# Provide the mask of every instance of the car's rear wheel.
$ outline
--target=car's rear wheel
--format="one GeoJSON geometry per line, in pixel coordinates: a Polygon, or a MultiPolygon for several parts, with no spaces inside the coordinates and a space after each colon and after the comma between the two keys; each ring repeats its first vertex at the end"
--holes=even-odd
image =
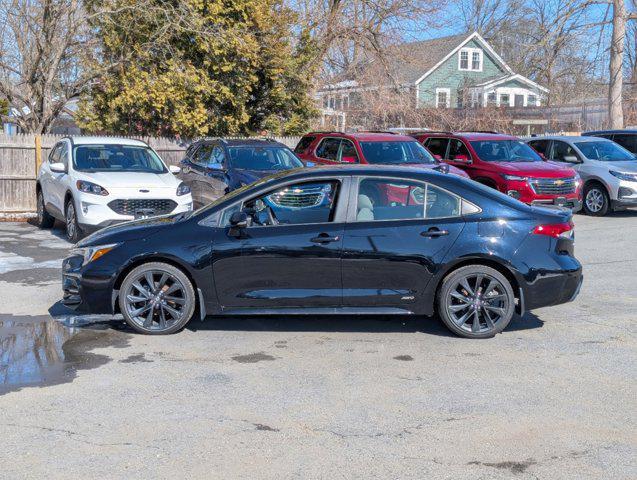
{"type": "Polygon", "coordinates": [[[75,243],[79,241],[82,237],[82,231],[78,223],[74,203],[72,199],[68,199],[65,210],[66,237],[70,242],[75,243]]]}
{"type": "Polygon", "coordinates": [[[515,298],[512,286],[505,276],[493,268],[482,265],[469,265],[454,271],[444,279],[439,292],[438,301],[438,312],[445,325],[454,333],[467,338],[489,338],[502,331],[510,323],[515,307],[515,298]]]}
{"type": "Polygon", "coordinates": [[[586,213],[592,216],[603,216],[607,214],[610,206],[610,199],[604,187],[595,183],[588,185],[585,189],[583,206],[586,213]]]}
{"type": "Polygon", "coordinates": [[[53,226],[55,219],[47,212],[45,207],[43,194],[41,190],[38,190],[37,195],[37,226],[41,228],[50,228],[53,226]]]}
{"type": "Polygon", "coordinates": [[[172,265],[159,262],[152,262],[136,267],[125,278],[121,286],[119,294],[119,306],[126,322],[137,332],[154,335],[169,334],[179,331],[189,322],[195,312],[196,302],[195,291],[191,281],[181,270],[172,265]]]}

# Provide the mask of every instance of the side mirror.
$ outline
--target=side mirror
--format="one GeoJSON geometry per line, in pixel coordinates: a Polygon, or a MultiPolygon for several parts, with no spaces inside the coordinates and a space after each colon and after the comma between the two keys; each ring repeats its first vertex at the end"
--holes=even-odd
{"type": "Polygon", "coordinates": [[[174,165],[170,165],[169,167],[169,171],[173,174],[178,174],[181,172],[181,168],[178,166],[174,165]]]}
{"type": "Polygon", "coordinates": [[[566,155],[568,156],[564,156],[563,159],[565,162],[572,163],[580,163],[580,161],[577,156],[571,155],[566,155]]]}
{"type": "Polygon", "coordinates": [[[50,164],[50,169],[52,172],[59,173],[65,173],[66,170],[64,164],[60,162],[58,162],[50,164]]]}
{"type": "Polygon", "coordinates": [[[441,163],[435,167],[433,169],[445,174],[449,173],[450,169],[450,168],[449,164],[443,162],[441,163]]]}
{"type": "Polygon", "coordinates": [[[242,211],[232,213],[230,220],[230,228],[228,234],[230,236],[237,237],[241,237],[243,229],[248,228],[249,218],[246,212],[242,211]]]}

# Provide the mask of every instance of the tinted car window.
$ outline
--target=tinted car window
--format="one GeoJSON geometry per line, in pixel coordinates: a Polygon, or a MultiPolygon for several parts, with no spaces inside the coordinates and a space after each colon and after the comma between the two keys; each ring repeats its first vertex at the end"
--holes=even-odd
{"type": "Polygon", "coordinates": [[[359,185],[356,216],[357,221],[419,219],[432,218],[446,218],[460,215],[461,207],[461,199],[454,195],[430,184],[413,181],[404,181],[384,179],[362,179],[359,185]]]}
{"type": "Polygon", "coordinates": [[[547,149],[551,141],[547,140],[536,140],[534,141],[529,142],[529,145],[538,152],[548,158],[548,154],[547,149]]]}
{"type": "Polygon", "coordinates": [[[229,147],[230,163],[231,168],[265,171],[278,171],[299,168],[303,166],[302,162],[288,149],[283,147],[265,147],[244,146],[240,147],[229,147]]]}
{"type": "Polygon", "coordinates": [[[476,153],[482,161],[491,162],[523,162],[542,161],[542,158],[528,145],[518,140],[485,140],[483,141],[474,141],[470,142],[476,153]]]}
{"type": "Polygon", "coordinates": [[[253,225],[262,226],[271,226],[281,224],[293,224],[326,223],[332,221],[336,203],[339,183],[335,182],[315,182],[293,185],[282,188],[245,202],[243,208],[252,218],[253,225]]]}
{"type": "Polygon", "coordinates": [[[341,139],[337,138],[324,138],[321,142],[317,148],[316,155],[321,158],[334,161],[337,161],[338,152],[340,147],[341,139]]]}
{"type": "Polygon", "coordinates": [[[299,153],[303,153],[310,145],[314,140],[317,137],[313,136],[305,136],[299,141],[294,150],[294,152],[299,153]]]}
{"type": "Polygon", "coordinates": [[[429,138],[425,145],[430,152],[434,155],[441,157],[439,158],[444,158],[446,154],[447,146],[450,139],[442,138],[429,138]]]}
{"type": "Polygon", "coordinates": [[[193,161],[198,164],[204,166],[208,165],[211,161],[211,158],[213,149],[213,145],[209,144],[202,144],[193,157],[193,161]]]}
{"type": "Polygon", "coordinates": [[[621,134],[615,134],[612,141],[614,141],[631,152],[637,153],[637,135],[621,134]]]}
{"type": "Polygon", "coordinates": [[[101,171],[110,172],[123,171],[153,173],[164,173],[167,171],[163,163],[159,158],[150,148],[142,146],[120,145],[92,145],[82,145],[74,147],[74,168],[79,171],[90,171],[94,172],[101,171]]]}
{"type": "Polygon", "coordinates": [[[449,159],[461,158],[470,159],[470,154],[467,148],[463,142],[455,139],[450,141],[449,155],[449,159]]]}
{"type": "Polygon", "coordinates": [[[49,155],[49,159],[48,160],[50,164],[57,163],[61,162],[60,157],[61,148],[62,144],[60,143],[56,145],[55,145],[53,149],[49,155]]]}
{"type": "Polygon", "coordinates": [[[343,139],[341,146],[340,161],[348,163],[356,163],[359,161],[358,154],[354,145],[351,141],[343,139]]]}
{"type": "Polygon", "coordinates": [[[551,159],[564,162],[565,160],[564,158],[568,156],[574,157],[578,157],[577,153],[571,145],[565,142],[561,141],[554,141],[552,150],[551,159]]]}
{"type": "Polygon", "coordinates": [[[370,164],[408,164],[435,163],[435,159],[432,156],[421,144],[415,141],[385,141],[359,142],[361,148],[366,161],[370,164]]]}

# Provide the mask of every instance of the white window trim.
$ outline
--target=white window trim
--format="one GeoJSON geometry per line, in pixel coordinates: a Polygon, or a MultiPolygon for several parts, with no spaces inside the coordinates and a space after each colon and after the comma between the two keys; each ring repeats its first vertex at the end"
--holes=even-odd
{"type": "Polygon", "coordinates": [[[459,50],[458,53],[458,71],[476,71],[481,72],[483,71],[484,55],[483,50],[479,48],[471,48],[467,47],[459,50]],[[462,68],[461,63],[461,54],[466,51],[468,55],[468,63],[467,68],[462,68]],[[473,69],[473,53],[475,52],[479,53],[479,69],[473,69]]]}
{"type": "Polygon", "coordinates": [[[451,98],[451,89],[449,88],[436,88],[435,91],[435,104],[436,108],[440,108],[439,101],[439,93],[445,93],[446,95],[446,106],[443,108],[450,108],[451,98]]]}

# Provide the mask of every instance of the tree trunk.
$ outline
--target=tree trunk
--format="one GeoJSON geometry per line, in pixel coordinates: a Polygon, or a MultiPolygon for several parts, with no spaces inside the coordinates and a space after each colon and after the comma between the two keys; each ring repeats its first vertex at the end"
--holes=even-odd
{"type": "Polygon", "coordinates": [[[627,15],[624,0],[613,0],[613,22],[612,37],[610,53],[610,70],[609,99],[609,123],[611,129],[620,129],[624,127],[623,109],[622,102],[623,78],[623,61],[626,26],[627,15]]]}

